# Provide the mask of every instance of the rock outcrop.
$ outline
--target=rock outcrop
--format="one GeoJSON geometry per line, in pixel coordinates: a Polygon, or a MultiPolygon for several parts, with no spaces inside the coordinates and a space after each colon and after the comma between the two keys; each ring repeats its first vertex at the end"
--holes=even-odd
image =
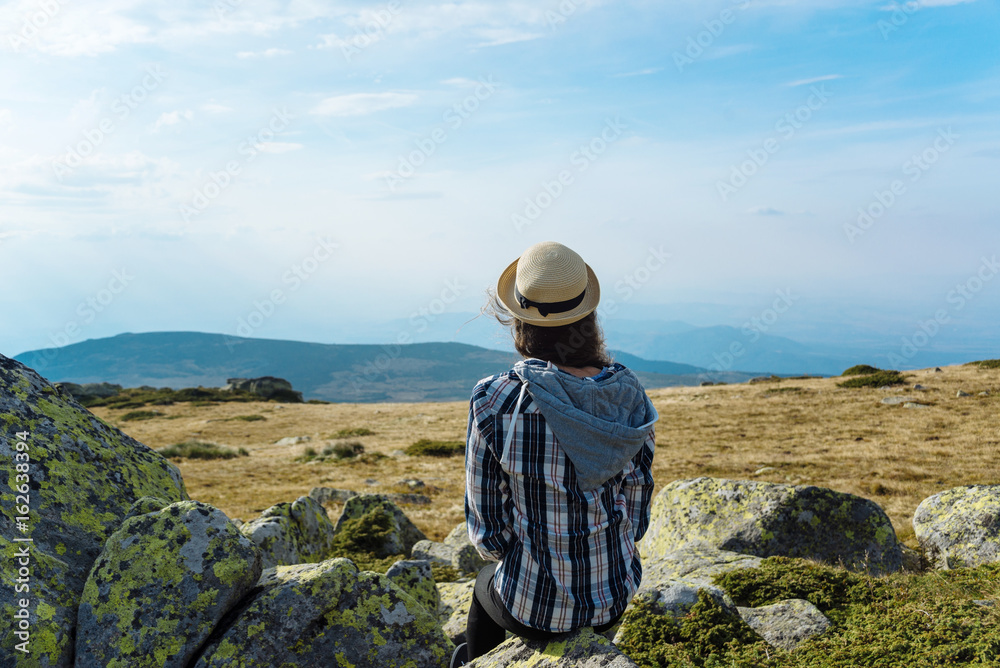
{"type": "Polygon", "coordinates": [[[684,547],[701,544],[724,550],[763,557],[776,555],[812,559],[874,573],[890,573],[900,570],[903,564],[902,547],[885,512],[874,502],[852,495],[818,487],[699,478],[669,483],[654,499],[649,530],[640,545],[641,555],[652,562],[662,560],[665,555],[684,547]]]}
{"type": "Polygon", "coordinates": [[[975,566],[1000,560],[1000,485],[974,485],[954,488],[929,497],[919,504],[913,518],[914,531],[927,559],[935,568],[944,569],[975,566]]]}
{"type": "Polygon", "coordinates": [[[260,517],[242,525],[239,530],[261,549],[263,556],[263,567],[268,568],[278,565],[290,565],[304,563],[314,563],[328,559],[333,545],[334,526],[323,507],[311,497],[301,497],[294,502],[277,504],[263,511],[260,517]]]}
{"type": "Polygon", "coordinates": [[[278,567],[265,571],[251,600],[247,601],[229,625],[211,639],[194,668],[222,667],[269,668],[276,666],[352,666],[356,668],[439,668],[446,666],[454,647],[443,633],[435,617],[384,575],[359,571],[349,559],[332,559],[321,563],[278,567]]]}
{"type": "Polygon", "coordinates": [[[291,383],[287,380],[271,376],[265,376],[251,379],[241,378],[229,378],[226,385],[221,388],[226,391],[245,391],[259,396],[267,400],[273,399],[279,401],[299,403],[303,401],[302,393],[294,390],[291,383]]]}
{"type": "MultiPolygon", "coordinates": [[[[72,664],[77,608],[88,574],[109,536],[120,526],[135,501],[149,495],[174,502],[188,499],[178,468],[151,449],[104,422],[24,365],[0,355],[0,460],[10,463],[0,491],[11,517],[28,517],[21,527],[13,521],[0,522],[0,550],[7,556],[26,551],[29,564],[31,601],[28,620],[33,658],[39,666],[68,666],[72,664]],[[28,505],[30,513],[15,512],[18,505],[28,505]],[[28,504],[16,503],[18,496],[28,497],[28,504]],[[16,542],[30,537],[32,543],[16,542]]],[[[16,569],[0,568],[0,616],[13,621],[21,595],[15,592],[16,569]]],[[[6,624],[0,632],[0,648],[6,653],[25,640],[16,635],[14,624],[6,624]]]]}
{"type": "Polygon", "coordinates": [[[225,614],[254,587],[261,573],[261,551],[234,527],[221,511],[200,502],[184,501],[128,519],[107,541],[87,580],[78,612],[75,668],[102,668],[113,664],[135,668],[185,668],[225,614]]]}

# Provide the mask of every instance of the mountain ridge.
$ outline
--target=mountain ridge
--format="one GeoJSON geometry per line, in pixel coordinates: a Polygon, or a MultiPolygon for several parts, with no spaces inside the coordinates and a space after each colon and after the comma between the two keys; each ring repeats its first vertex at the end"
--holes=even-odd
{"type": "MultiPolygon", "coordinates": [[[[446,401],[467,399],[476,381],[508,369],[520,357],[512,352],[498,351],[458,342],[439,342],[400,344],[326,344],[287,340],[236,337],[224,334],[185,331],[173,332],[122,333],[114,336],[87,340],[62,347],[27,351],[13,357],[54,382],[113,382],[128,387],[147,385],[177,389],[196,386],[219,387],[232,377],[276,376],[286,379],[307,398],[341,402],[413,401],[446,401]]],[[[742,372],[717,372],[691,365],[646,359],[623,352],[613,352],[614,357],[633,370],[648,389],[713,382],[742,382],[757,374],[742,372]]]]}

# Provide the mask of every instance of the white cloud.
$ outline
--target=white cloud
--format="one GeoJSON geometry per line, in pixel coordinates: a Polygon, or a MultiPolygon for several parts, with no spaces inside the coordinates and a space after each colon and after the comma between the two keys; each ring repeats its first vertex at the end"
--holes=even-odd
{"type": "Polygon", "coordinates": [[[278,48],[270,48],[260,52],[246,51],[237,52],[237,58],[243,59],[258,58],[272,58],[278,56],[289,55],[293,53],[292,51],[278,48]]]}
{"type": "Polygon", "coordinates": [[[225,113],[233,111],[233,108],[228,106],[214,103],[207,103],[199,107],[204,111],[211,113],[225,113]]]}
{"type": "Polygon", "coordinates": [[[193,118],[193,112],[189,110],[174,110],[176,111],[166,112],[160,115],[153,125],[152,131],[157,132],[164,127],[176,125],[184,121],[191,121],[193,118]]]}
{"type": "Polygon", "coordinates": [[[0,109],[0,126],[11,125],[13,121],[13,116],[12,112],[8,109],[0,109]]]}
{"type": "Polygon", "coordinates": [[[298,150],[303,148],[303,144],[288,142],[264,142],[256,146],[258,150],[265,153],[283,153],[298,150]]]}
{"type": "Polygon", "coordinates": [[[747,212],[753,215],[774,216],[783,216],[786,212],[773,207],[759,206],[749,209],[747,212]]]}
{"type": "Polygon", "coordinates": [[[356,116],[365,115],[388,109],[411,106],[418,99],[417,95],[409,93],[391,93],[361,93],[336,96],[324,99],[310,113],[316,115],[339,116],[356,116]]]}
{"type": "Polygon", "coordinates": [[[843,75],[837,74],[830,74],[832,75],[827,75],[804,79],[794,81],[784,84],[788,87],[794,87],[816,83],[843,78],[843,75]]]}

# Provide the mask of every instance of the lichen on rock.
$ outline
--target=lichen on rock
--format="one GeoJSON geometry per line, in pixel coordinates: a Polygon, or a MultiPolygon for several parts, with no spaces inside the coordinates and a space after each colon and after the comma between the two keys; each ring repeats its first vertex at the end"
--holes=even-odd
{"type": "Polygon", "coordinates": [[[291,503],[279,503],[263,511],[260,517],[242,525],[239,530],[258,546],[263,554],[263,564],[265,568],[281,565],[291,565],[301,563],[316,563],[330,558],[334,542],[334,526],[324,508],[313,498],[304,496],[291,503]]]}
{"type": "MultiPolygon", "coordinates": [[[[78,603],[86,578],[105,541],[121,524],[135,501],[149,495],[173,502],[188,499],[179,470],[156,452],[93,415],[66,393],[61,393],[35,371],[0,354],[0,460],[29,464],[26,474],[10,466],[0,485],[0,502],[6,508],[14,507],[19,474],[29,476],[29,530],[20,532],[12,521],[0,524],[0,548],[6,556],[14,553],[14,538],[32,537],[30,550],[32,567],[30,622],[34,662],[40,666],[71,666],[74,648],[73,637],[78,603]],[[26,443],[24,453],[18,453],[18,442],[26,443]]],[[[17,606],[13,569],[0,569],[0,615],[11,620],[17,606]]],[[[0,649],[12,652],[16,639],[12,624],[0,631],[0,649]]]]}
{"type": "Polygon", "coordinates": [[[428,611],[433,615],[437,615],[440,601],[440,595],[433,576],[429,562],[421,560],[401,560],[394,563],[386,572],[386,577],[404,591],[408,593],[428,611]]]}
{"type": "Polygon", "coordinates": [[[96,668],[117,665],[133,668],[184,668],[227,611],[255,585],[261,573],[261,551],[230,522],[222,512],[209,505],[189,500],[165,506],[162,510],[137,515],[126,521],[107,541],[88,578],[78,612],[75,668],[96,668]]]}
{"type": "Polygon", "coordinates": [[[253,595],[226,627],[214,634],[194,668],[230,666],[244,668],[270,668],[274,666],[351,666],[355,668],[439,668],[446,666],[454,646],[444,635],[435,617],[384,575],[358,570],[350,560],[338,558],[319,563],[275,567],[264,572],[253,595]]]}
{"type": "Polygon", "coordinates": [[[901,545],[885,512],[875,502],[852,495],[823,488],[707,478],[670,482],[654,499],[649,530],[639,546],[644,559],[655,560],[686,546],[702,544],[729,551],[758,556],[785,556],[812,559],[875,573],[888,573],[900,570],[903,562],[901,545]]]}
{"type": "Polygon", "coordinates": [[[1000,560],[1000,485],[973,485],[954,488],[931,496],[920,503],[914,515],[913,524],[916,536],[928,561],[937,569],[972,567],[1000,560]]]}
{"type": "Polygon", "coordinates": [[[615,647],[611,642],[588,627],[572,633],[560,635],[549,641],[531,641],[516,637],[510,638],[489,653],[467,664],[471,668],[495,668],[501,666],[505,668],[638,668],[637,664],[615,647]]]}

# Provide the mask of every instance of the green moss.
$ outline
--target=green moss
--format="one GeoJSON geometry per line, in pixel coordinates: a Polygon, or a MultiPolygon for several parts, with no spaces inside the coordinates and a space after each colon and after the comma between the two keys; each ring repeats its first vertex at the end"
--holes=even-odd
{"type": "Polygon", "coordinates": [[[431,562],[431,571],[435,582],[439,583],[446,582],[456,582],[462,575],[457,569],[450,565],[443,564],[438,562],[431,562]]]}
{"type": "Polygon", "coordinates": [[[345,520],[333,540],[333,549],[335,554],[350,553],[377,553],[381,550],[387,539],[393,531],[394,524],[393,517],[388,511],[380,507],[375,507],[358,517],[345,520]]]}
{"type": "Polygon", "coordinates": [[[227,421],[233,421],[237,420],[249,422],[259,421],[263,421],[267,419],[266,417],[258,414],[252,414],[248,415],[243,415],[235,416],[230,418],[226,418],[227,421]]]}
{"type": "Polygon", "coordinates": [[[415,456],[451,457],[451,456],[464,454],[465,450],[465,443],[461,441],[440,441],[425,439],[420,439],[405,449],[405,454],[415,456]]]}
{"type": "Polygon", "coordinates": [[[831,630],[806,642],[792,653],[780,652],[766,645],[736,618],[727,615],[703,592],[689,615],[677,621],[639,603],[623,620],[621,649],[643,667],[692,666],[711,668],[832,668],[862,666],[925,668],[940,666],[996,666],[1000,660],[1000,609],[976,604],[975,600],[996,599],[1000,588],[1000,562],[973,569],[959,569],[922,574],[864,575],[800,560],[774,557],[764,560],[759,568],[738,570],[717,577],[715,582],[727,590],[738,604],[758,607],[791,598],[810,600],[832,620],[831,630]]]}
{"type": "Polygon", "coordinates": [[[880,370],[875,373],[855,376],[844,382],[838,383],[838,387],[849,388],[877,387],[905,384],[905,378],[900,372],[893,370],[880,370]]]}

